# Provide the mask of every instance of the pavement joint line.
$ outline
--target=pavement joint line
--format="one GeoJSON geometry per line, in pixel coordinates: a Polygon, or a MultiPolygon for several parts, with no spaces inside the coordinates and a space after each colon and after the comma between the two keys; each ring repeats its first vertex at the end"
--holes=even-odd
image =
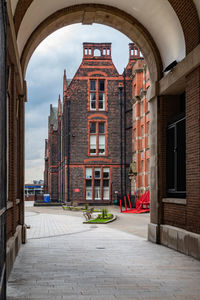
{"type": "Polygon", "coordinates": [[[32,215],[25,215],[25,219],[26,218],[37,216],[41,213],[39,212],[32,212],[32,215]]]}
{"type": "Polygon", "coordinates": [[[28,240],[34,240],[41,239],[52,238],[65,236],[69,235],[73,235],[87,232],[91,231],[97,228],[88,228],[90,229],[86,229],[81,231],[70,233],[63,234],[57,235],[53,235],[41,237],[38,237],[28,238],[28,240]]]}

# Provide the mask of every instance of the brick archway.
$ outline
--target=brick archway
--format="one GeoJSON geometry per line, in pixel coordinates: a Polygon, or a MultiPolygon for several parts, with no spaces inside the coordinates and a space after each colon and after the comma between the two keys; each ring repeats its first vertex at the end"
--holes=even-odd
{"type": "MultiPolygon", "coordinates": [[[[14,245],[20,246],[21,239],[25,240],[23,195],[24,183],[24,102],[26,98],[26,86],[24,78],[28,62],[35,49],[42,40],[55,30],[67,25],[77,23],[87,24],[98,23],[110,26],[124,33],[142,49],[150,71],[152,86],[149,96],[151,104],[152,119],[150,132],[151,138],[151,184],[152,188],[151,195],[152,199],[151,208],[151,223],[149,227],[149,240],[160,243],[193,256],[199,259],[200,239],[200,217],[199,202],[200,188],[199,184],[200,176],[200,137],[199,133],[200,123],[200,23],[198,14],[200,7],[198,0],[185,0],[181,1],[173,0],[163,1],[159,11],[155,11],[154,18],[160,13],[165,13],[165,8],[169,9],[168,13],[173,15],[174,27],[169,22],[165,23],[166,29],[171,28],[171,33],[178,32],[180,39],[176,40],[176,33],[171,40],[170,49],[172,55],[163,60],[169,48],[165,48],[167,36],[161,34],[160,45],[156,40],[155,35],[145,22],[138,22],[126,1],[123,9],[116,8],[116,1],[112,0],[112,6],[97,4],[84,4],[68,7],[58,7],[57,1],[53,2],[54,9],[49,16],[45,9],[45,5],[41,6],[45,14],[32,25],[38,2],[33,0],[18,0],[13,1],[7,0],[8,6],[8,53],[7,60],[8,80],[7,91],[1,89],[2,94],[0,109],[0,118],[6,124],[5,116],[7,111],[9,115],[8,122],[9,126],[8,137],[9,148],[8,155],[8,181],[7,177],[7,170],[3,164],[0,165],[1,173],[0,186],[9,181],[8,198],[5,190],[0,205],[4,202],[5,206],[1,213],[2,215],[7,209],[7,215],[10,219],[7,223],[7,239],[12,238],[12,244],[7,255],[13,259],[8,262],[8,274],[11,269],[13,262],[18,250],[14,245]],[[186,176],[186,199],[166,199],[165,173],[166,163],[165,153],[166,143],[166,125],[176,104],[178,110],[179,98],[185,91],[186,107],[185,111],[186,117],[186,151],[187,155],[186,162],[187,167],[186,176]],[[181,58],[171,74],[163,75],[163,67],[177,57],[181,58]],[[177,48],[173,53],[173,42],[177,42],[177,48]],[[27,24],[31,24],[28,33],[25,29],[27,24]],[[184,48],[182,54],[178,56],[181,47],[184,48]],[[36,3],[34,10],[30,9],[36,3]],[[20,34],[22,39],[17,40],[20,34]],[[30,14],[32,18],[29,23],[30,14]],[[6,199],[8,201],[6,209],[6,199]]],[[[0,156],[1,162],[6,161],[7,153],[6,147],[1,147],[0,156]]],[[[5,126],[1,126],[1,136],[6,139],[5,126]]],[[[1,23],[1,32],[3,32],[5,23],[1,23]]],[[[6,77],[1,67],[1,76],[6,77]]],[[[132,1],[136,4],[140,2],[132,1]]]]}
{"type": "Polygon", "coordinates": [[[97,23],[109,26],[120,31],[136,43],[138,47],[142,50],[150,71],[151,82],[158,81],[162,76],[162,70],[163,70],[161,58],[157,47],[150,34],[136,19],[124,12],[123,12],[116,8],[104,5],[88,4],[86,5],[79,5],[66,8],[56,12],[43,21],[34,31],[28,40],[24,48],[21,58],[21,62],[23,74],[25,74],[28,62],[35,49],[43,39],[56,30],[62,27],[76,23],[89,24],[97,23]]]}

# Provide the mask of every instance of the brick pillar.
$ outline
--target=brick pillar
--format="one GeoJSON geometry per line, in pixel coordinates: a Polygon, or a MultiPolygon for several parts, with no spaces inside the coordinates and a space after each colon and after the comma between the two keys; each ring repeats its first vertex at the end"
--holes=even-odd
{"type": "Polygon", "coordinates": [[[11,79],[11,92],[9,100],[9,147],[8,145],[9,151],[9,155],[8,162],[9,160],[8,173],[8,200],[12,202],[13,203],[12,214],[12,234],[14,234],[16,230],[16,205],[17,177],[17,122],[16,115],[17,111],[16,106],[16,78],[14,65],[11,65],[10,69],[11,75],[10,73],[11,79]]]}
{"type": "Polygon", "coordinates": [[[159,211],[160,207],[159,202],[159,195],[158,191],[159,187],[158,176],[158,125],[158,101],[159,101],[158,97],[155,97],[150,100],[149,104],[150,108],[150,114],[151,118],[149,138],[150,150],[150,188],[151,186],[150,193],[150,201],[151,199],[150,206],[151,207],[150,222],[151,222],[148,227],[148,239],[153,242],[155,243],[159,243],[159,236],[160,232],[159,227],[159,211]]]}
{"type": "Polygon", "coordinates": [[[24,100],[25,99],[21,98],[19,104],[19,150],[19,156],[18,158],[20,167],[18,171],[19,181],[19,190],[20,206],[19,217],[20,225],[24,226],[23,227],[23,229],[22,242],[25,243],[26,241],[26,237],[24,219],[24,166],[25,153],[24,148],[24,134],[25,136],[24,123],[24,100]]]}
{"type": "Polygon", "coordinates": [[[198,233],[200,233],[200,169],[200,66],[187,76],[186,91],[186,180],[187,214],[187,224],[186,226],[187,230],[198,233]]]}
{"type": "Polygon", "coordinates": [[[7,112],[6,89],[6,15],[5,17],[6,8],[5,1],[1,1],[0,4],[0,228],[1,226],[0,242],[0,299],[5,300],[6,298],[6,215],[7,193],[7,112]]]}

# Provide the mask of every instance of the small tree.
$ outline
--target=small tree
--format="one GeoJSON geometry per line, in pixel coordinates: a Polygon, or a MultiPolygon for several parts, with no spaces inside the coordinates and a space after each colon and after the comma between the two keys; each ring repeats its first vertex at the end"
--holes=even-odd
{"type": "Polygon", "coordinates": [[[101,212],[102,219],[105,219],[107,217],[108,211],[106,208],[102,208],[102,214],[101,212]]]}

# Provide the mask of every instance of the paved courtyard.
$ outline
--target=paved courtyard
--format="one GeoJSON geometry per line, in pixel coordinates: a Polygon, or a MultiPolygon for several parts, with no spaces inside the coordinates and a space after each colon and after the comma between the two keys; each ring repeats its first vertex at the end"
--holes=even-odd
{"type": "Polygon", "coordinates": [[[155,299],[166,300],[172,299],[181,300],[200,300],[200,262],[196,260],[162,246],[150,243],[144,237],[147,231],[146,227],[149,216],[121,215],[117,208],[112,208],[119,216],[117,221],[109,225],[90,225],[82,223],[84,219],[80,213],[63,211],[59,208],[30,208],[26,208],[26,223],[32,227],[28,231],[28,243],[22,246],[9,279],[7,294],[7,300],[42,299],[97,300],[119,300],[140,299],[151,300],[155,299]]]}

